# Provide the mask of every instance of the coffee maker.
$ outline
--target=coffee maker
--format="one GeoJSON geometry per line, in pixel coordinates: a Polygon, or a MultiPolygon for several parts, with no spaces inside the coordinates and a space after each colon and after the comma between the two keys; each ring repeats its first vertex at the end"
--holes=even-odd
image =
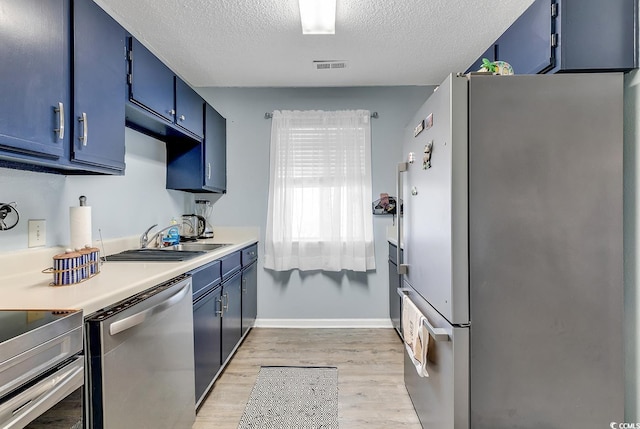
{"type": "Polygon", "coordinates": [[[195,201],[195,214],[203,218],[204,220],[204,229],[198,238],[214,238],[213,228],[209,220],[212,213],[213,208],[211,203],[209,200],[199,199],[195,201]]]}

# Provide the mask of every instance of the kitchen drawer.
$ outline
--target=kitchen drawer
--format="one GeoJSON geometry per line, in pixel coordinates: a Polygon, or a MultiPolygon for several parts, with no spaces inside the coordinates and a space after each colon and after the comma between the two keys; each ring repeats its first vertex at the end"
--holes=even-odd
{"type": "Polygon", "coordinates": [[[244,267],[248,265],[257,259],[257,244],[248,247],[242,250],[242,259],[241,257],[242,266],[244,267]]]}
{"type": "Polygon", "coordinates": [[[220,260],[221,264],[222,276],[223,281],[227,279],[231,275],[237,271],[241,269],[241,252],[239,251],[223,257],[220,260]]]}
{"type": "Polygon", "coordinates": [[[193,270],[190,273],[192,277],[192,292],[194,300],[199,295],[201,291],[211,284],[220,283],[221,279],[221,261],[217,260],[208,264],[204,265],[193,270]]]}

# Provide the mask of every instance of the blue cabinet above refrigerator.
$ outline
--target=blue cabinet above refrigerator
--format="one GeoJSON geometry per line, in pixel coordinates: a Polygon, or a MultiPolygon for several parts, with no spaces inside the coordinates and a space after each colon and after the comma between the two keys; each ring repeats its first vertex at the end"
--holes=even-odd
{"type": "Polygon", "coordinates": [[[516,74],[526,74],[568,72],[627,71],[637,67],[638,63],[636,46],[637,34],[637,6],[635,0],[535,0],[531,6],[468,68],[467,72],[478,71],[483,56],[490,60],[506,61],[511,64],[516,74]],[[487,57],[493,53],[494,58],[487,57]]]}

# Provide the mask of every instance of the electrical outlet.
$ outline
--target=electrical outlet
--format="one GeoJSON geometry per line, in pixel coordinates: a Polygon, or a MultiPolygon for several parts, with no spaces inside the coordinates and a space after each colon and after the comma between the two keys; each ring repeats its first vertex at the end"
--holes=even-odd
{"type": "Polygon", "coordinates": [[[46,245],[46,220],[42,219],[31,220],[31,218],[28,222],[28,247],[40,247],[46,245]]]}

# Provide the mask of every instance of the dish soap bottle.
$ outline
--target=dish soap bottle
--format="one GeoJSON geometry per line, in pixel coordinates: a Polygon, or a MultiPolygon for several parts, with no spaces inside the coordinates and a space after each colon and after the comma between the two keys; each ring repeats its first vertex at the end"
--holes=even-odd
{"type": "Polygon", "coordinates": [[[178,245],[180,241],[180,236],[178,227],[176,219],[172,218],[170,225],[172,225],[168,230],[163,240],[163,246],[167,247],[168,246],[178,245]]]}

